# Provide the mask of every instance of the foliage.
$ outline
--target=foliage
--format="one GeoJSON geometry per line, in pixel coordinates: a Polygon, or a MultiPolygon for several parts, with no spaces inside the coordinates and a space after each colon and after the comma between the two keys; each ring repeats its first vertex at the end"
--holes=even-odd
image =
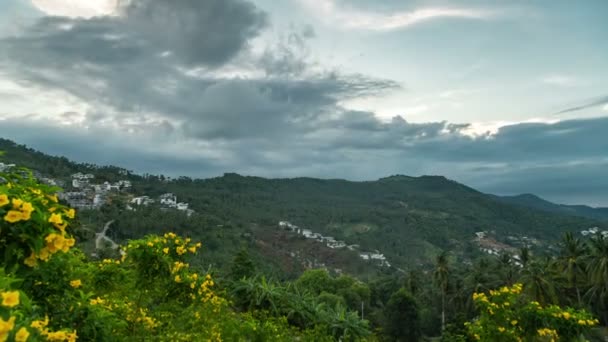
{"type": "Polygon", "coordinates": [[[385,311],[386,322],[385,329],[386,335],[393,341],[403,341],[414,342],[420,340],[421,336],[420,323],[420,319],[417,305],[413,297],[409,294],[405,288],[402,288],[393,294],[387,304],[385,311]]]}
{"type": "Polygon", "coordinates": [[[279,341],[298,339],[305,341],[358,340],[370,335],[366,324],[355,313],[340,307],[332,308],[315,303],[308,294],[299,292],[292,285],[282,286],[261,278],[249,286],[239,285],[236,292],[245,291],[247,310],[240,312],[234,310],[229,296],[219,287],[211,273],[203,271],[189,262],[199,251],[201,244],[171,232],[129,241],[121,250],[121,258],[91,261],[75,246],[71,234],[71,224],[76,212],[57,203],[55,189],[39,184],[26,170],[0,175],[4,181],[0,188],[2,219],[0,226],[0,247],[7,257],[0,266],[0,340],[97,341],[218,341],[222,340],[279,341]]]}
{"type": "Polygon", "coordinates": [[[503,287],[498,290],[491,290],[488,294],[482,293],[474,293],[473,298],[479,309],[479,317],[471,323],[467,323],[469,333],[475,340],[488,341],[552,341],[559,340],[570,341],[579,337],[591,327],[596,325],[600,322],[586,311],[569,308],[562,308],[556,305],[543,306],[535,301],[530,302],[521,296],[523,285],[518,283],[510,287],[503,287]]]}

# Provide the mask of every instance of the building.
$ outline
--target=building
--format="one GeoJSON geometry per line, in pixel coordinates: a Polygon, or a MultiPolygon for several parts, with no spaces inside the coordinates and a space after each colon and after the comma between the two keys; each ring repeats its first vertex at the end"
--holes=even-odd
{"type": "Polygon", "coordinates": [[[143,205],[148,205],[155,202],[148,196],[139,196],[141,197],[136,197],[132,199],[130,203],[133,204],[140,206],[143,205]]]}
{"type": "Polygon", "coordinates": [[[16,166],[15,164],[7,164],[0,162],[0,172],[4,172],[7,171],[16,166]]]}
{"type": "Polygon", "coordinates": [[[170,193],[165,193],[167,194],[164,194],[159,197],[160,203],[162,205],[164,205],[168,207],[176,207],[177,205],[177,198],[174,194],[170,193]]]}

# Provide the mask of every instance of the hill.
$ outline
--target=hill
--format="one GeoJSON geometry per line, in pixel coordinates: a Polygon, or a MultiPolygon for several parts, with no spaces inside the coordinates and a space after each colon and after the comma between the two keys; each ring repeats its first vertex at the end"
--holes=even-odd
{"type": "Polygon", "coordinates": [[[519,194],[521,195],[509,196],[496,196],[496,199],[512,204],[520,206],[532,208],[549,212],[567,215],[585,217],[600,220],[608,220],[608,208],[596,208],[584,205],[571,205],[557,204],[546,200],[532,194],[519,194]]]}
{"type": "Polygon", "coordinates": [[[329,180],[308,178],[270,179],[227,173],[221,177],[206,179],[193,179],[186,177],[175,179],[151,175],[138,175],[118,167],[106,167],[74,163],[62,157],[52,157],[5,140],[0,140],[0,150],[6,151],[5,160],[28,167],[66,182],[73,172],[91,172],[100,180],[115,180],[126,178],[133,183],[129,193],[117,195],[99,210],[83,211],[81,221],[95,230],[109,220],[116,220],[109,235],[119,241],[152,233],[162,233],[172,229],[178,233],[192,235],[205,242],[210,252],[205,262],[221,265],[228,263],[234,253],[244,246],[253,250],[260,263],[271,265],[277,273],[295,274],[310,266],[324,266],[336,271],[362,275],[428,264],[442,250],[452,251],[454,257],[467,260],[480,253],[480,248],[496,254],[526,245],[543,250],[564,231],[579,231],[593,226],[608,230],[608,224],[588,218],[571,216],[512,204],[441,176],[412,177],[397,175],[373,181],[358,182],[336,179],[329,180]],[[165,211],[153,206],[131,211],[125,209],[125,205],[134,195],[156,197],[165,193],[173,193],[198,213],[192,217],[165,211]],[[328,240],[309,238],[313,233],[345,245],[331,245],[328,240]],[[290,230],[278,225],[281,220],[299,228],[290,230]],[[484,241],[476,237],[475,232],[486,232],[484,241]],[[384,260],[394,267],[378,267],[384,260]]]}

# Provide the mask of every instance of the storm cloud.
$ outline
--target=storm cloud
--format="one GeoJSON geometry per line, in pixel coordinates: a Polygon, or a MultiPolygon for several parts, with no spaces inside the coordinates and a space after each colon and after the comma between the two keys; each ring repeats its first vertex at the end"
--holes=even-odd
{"type": "Polygon", "coordinates": [[[87,18],[42,17],[17,35],[0,40],[0,73],[33,93],[52,91],[79,105],[67,111],[41,107],[38,113],[0,113],[0,135],[52,154],[65,155],[78,161],[119,165],[141,172],[207,177],[232,172],[272,177],[310,176],[327,178],[372,179],[394,174],[441,174],[487,191],[502,193],[535,192],[563,202],[571,202],[567,194],[579,199],[588,194],[589,203],[608,205],[608,183],[599,180],[607,165],[608,139],[598,139],[608,128],[608,118],[566,120],[554,123],[524,123],[505,125],[496,131],[470,135],[471,124],[442,121],[412,122],[401,116],[381,120],[373,111],[351,109],[347,104],[350,100],[380,97],[402,88],[398,82],[328,67],[310,57],[310,43],[317,35],[312,27],[294,27],[276,42],[261,37],[271,24],[268,14],[245,0],[134,0],[121,3],[117,15],[87,18]]]}

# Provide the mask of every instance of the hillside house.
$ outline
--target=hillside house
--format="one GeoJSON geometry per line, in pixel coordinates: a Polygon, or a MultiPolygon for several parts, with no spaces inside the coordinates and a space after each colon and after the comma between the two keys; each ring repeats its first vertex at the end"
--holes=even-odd
{"type": "Polygon", "coordinates": [[[161,195],[159,198],[160,204],[168,207],[172,207],[173,208],[177,206],[177,198],[174,194],[170,193],[168,193],[161,195]]]}

